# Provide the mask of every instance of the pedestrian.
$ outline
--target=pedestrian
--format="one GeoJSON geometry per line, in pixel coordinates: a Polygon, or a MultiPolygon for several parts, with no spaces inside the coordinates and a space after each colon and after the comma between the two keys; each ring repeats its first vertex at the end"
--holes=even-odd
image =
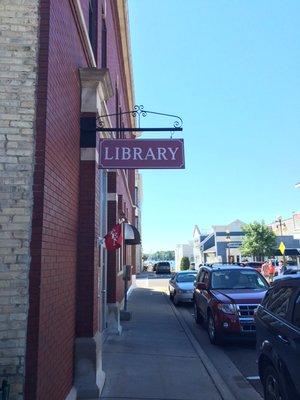
{"type": "Polygon", "coordinates": [[[280,274],[281,276],[284,272],[284,265],[282,261],[280,260],[278,264],[278,275],[280,274]]]}
{"type": "Polygon", "coordinates": [[[267,261],[266,261],[262,264],[261,271],[263,276],[264,276],[267,280],[269,275],[268,272],[269,270],[268,265],[269,265],[267,261]]]}
{"type": "Polygon", "coordinates": [[[270,260],[269,259],[268,267],[268,271],[269,283],[272,283],[274,279],[275,271],[275,266],[274,266],[272,261],[270,260]]]}
{"type": "Polygon", "coordinates": [[[280,270],[280,274],[284,274],[284,273],[287,269],[287,265],[284,265],[286,264],[282,261],[279,262],[280,270]]]}

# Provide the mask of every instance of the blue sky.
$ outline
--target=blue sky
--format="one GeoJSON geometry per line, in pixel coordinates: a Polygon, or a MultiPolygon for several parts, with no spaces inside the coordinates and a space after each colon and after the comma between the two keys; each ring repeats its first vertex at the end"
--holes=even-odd
{"type": "MultiPolygon", "coordinates": [[[[180,115],[184,122],[184,132],[174,135],[185,139],[186,170],[142,170],[144,196],[142,214],[142,228],[143,248],[145,252],[174,248],[177,243],[185,243],[191,239],[194,224],[207,231],[213,224],[226,224],[236,219],[248,222],[259,219],[269,223],[279,215],[290,217],[293,211],[300,211],[300,190],[293,187],[300,179],[300,23],[300,0],[128,0],[136,104],[143,104],[146,109],[180,115]]],[[[143,122],[144,126],[168,126],[168,122],[161,118],[152,119],[146,118],[143,122]]],[[[142,137],[165,137],[169,135],[147,134],[142,137]]]]}

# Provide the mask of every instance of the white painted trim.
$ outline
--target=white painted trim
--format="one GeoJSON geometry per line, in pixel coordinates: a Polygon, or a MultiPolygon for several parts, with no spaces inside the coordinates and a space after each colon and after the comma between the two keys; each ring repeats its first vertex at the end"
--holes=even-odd
{"type": "Polygon", "coordinates": [[[93,148],[82,148],[80,149],[81,153],[81,158],[80,156],[81,161],[98,161],[99,157],[97,149],[93,148]]]}
{"type": "Polygon", "coordinates": [[[116,202],[118,201],[118,197],[117,193],[107,193],[107,201],[116,201],[116,202]]]}

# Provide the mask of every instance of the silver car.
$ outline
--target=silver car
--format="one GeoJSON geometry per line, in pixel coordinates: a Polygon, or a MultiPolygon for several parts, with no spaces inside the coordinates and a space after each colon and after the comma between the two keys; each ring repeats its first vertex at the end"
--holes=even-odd
{"type": "Polygon", "coordinates": [[[170,298],[176,306],[180,302],[193,302],[194,284],[197,275],[197,271],[188,270],[186,271],[182,271],[178,272],[170,279],[169,284],[169,292],[170,298]]]}

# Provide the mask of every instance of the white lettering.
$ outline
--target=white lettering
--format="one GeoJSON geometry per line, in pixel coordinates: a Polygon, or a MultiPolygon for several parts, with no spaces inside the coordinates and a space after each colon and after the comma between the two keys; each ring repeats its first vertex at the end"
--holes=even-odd
{"type": "Polygon", "coordinates": [[[117,147],[116,146],[116,151],[115,155],[116,155],[115,159],[118,160],[119,160],[119,149],[121,148],[117,147]]]}
{"type": "Polygon", "coordinates": [[[157,157],[158,155],[158,160],[162,160],[160,159],[164,158],[162,159],[167,160],[167,158],[165,154],[166,153],[166,149],[164,148],[158,147],[157,150],[158,154],[157,157]]]}
{"type": "Polygon", "coordinates": [[[105,160],[112,160],[113,158],[114,157],[109,157],[109,153],[108,155],[109,151],[109,148],[107,147],[105,147],[105,160]]]}
{"type": "Polygon", "coordinates": [[[130,148],[126,147],[122,148],[122,160],[129,160],[131,155],[130,152],[130,148]]]}
{"type": "Polygon", "coordinates": [[[174,152],[172,148],[168,147],[168,149],[170,152],[172,156],[172,160],[175,160],[175,155],[179,148],[180,147],[176,147],[174,150],[174,152]]]}
{"type": "Polygon", "coordinates": [[[144,159],[147,160],[149,157],[153,159],[151,160],[156,160],[155,156],[151,147],[150,147],[147,152],[144,159]]]}
{"type": "Polygon", "coordinates": [[[141,157],[142,150],[141,148],[133,147],[133,159],[136,160],[139,158],[141,160],[143,160],[142,155],[141,157]]]}

